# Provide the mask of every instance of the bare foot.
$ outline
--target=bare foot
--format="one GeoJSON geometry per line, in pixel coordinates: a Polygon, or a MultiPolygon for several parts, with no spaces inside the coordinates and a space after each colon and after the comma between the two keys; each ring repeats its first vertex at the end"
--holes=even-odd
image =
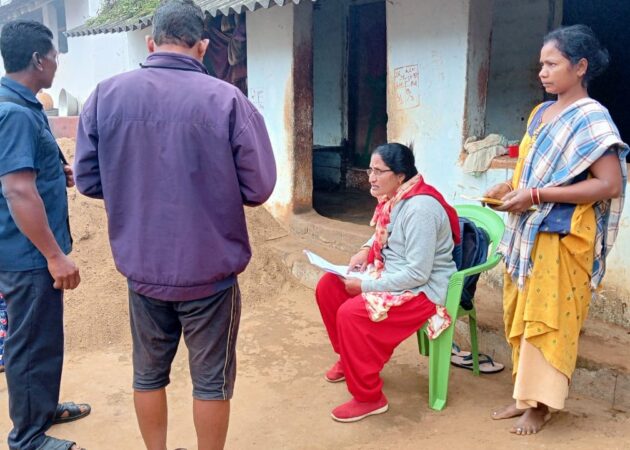
{"type": "Polygon", "coordinates": [[[540,403],[537,408],[530,408],[526,410],[520,419],[516,422],[514,426],[509,432],[519,435],[528,435],[535,434],[540,431],[543,427],[551,418],[551,414],[547,406],[540,403]]]}
{"type": "Polygon", "coordinates": [[[516,403],[513,403],[500,409],[496,410],[492,413],[492,419],[496,420],[507,419],[516,417],[520,416],[524,414],[525,410],[519,409],[516,407],[516,403]]]}

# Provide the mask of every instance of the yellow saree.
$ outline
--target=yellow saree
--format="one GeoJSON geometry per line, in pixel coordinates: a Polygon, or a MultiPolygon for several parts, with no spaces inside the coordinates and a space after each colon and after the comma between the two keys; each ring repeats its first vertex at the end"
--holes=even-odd
{"type": "MultiPolygon", "coordinates": [[[[592,294],[590,284],[592,272],[597,223],[592,203],[575,206],[571,219],[570,232],[565,235],[538,232],[531,255],[533,267],[522,290],[518,290],[516,282],[506,273],[504,277],[504,320],[506,336],[512,348],[513,374],[515,382],[515,398],[519,408],[535,407],[538,401],[556,409],[562,409],[568,390],[567,386],[576,365],[579,333],[587,315],[592,294]],[[541,375],[533,379],[529,376],[518,376],[521,363],[524,372],[541,375]],[[538,398],[529,398],[530,394],[538,398]]],[[[523,163],[534,142],[541,125],[531,134],[529,126],[540,105],[532,112],[528,124],[528,131],[520,144],[519,156],[512,183],[517,187],[523,168],[523,163]]]]}

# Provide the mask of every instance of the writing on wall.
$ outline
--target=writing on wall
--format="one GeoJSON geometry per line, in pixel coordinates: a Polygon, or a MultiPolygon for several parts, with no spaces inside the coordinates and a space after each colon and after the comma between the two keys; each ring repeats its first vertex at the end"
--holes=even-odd
{"type": "Polygon", "coordinates": [[[259,112],[263,112],[264,110],[264,90],[260,89],[250,89],[248,95],[249,93],[249,98],[250,100],[259,111],[259,112]]]}
{"type": "Polygon", "coordinates": [[[397,109],[408,109],[418,107],[420,104],[419,81],[419,69],[418,65],[410,65],[397,68],[394,71],[394,83],[397,109]]]}

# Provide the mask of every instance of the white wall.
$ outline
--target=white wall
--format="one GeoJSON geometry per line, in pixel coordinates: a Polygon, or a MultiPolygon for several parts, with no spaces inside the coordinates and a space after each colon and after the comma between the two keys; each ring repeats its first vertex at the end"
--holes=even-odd
{"type": "Polygon", "coordinates": [[[138,68],[140,63],[145,61],[149,54],[146,43],[146,37],[152,34],[153,27],[149,27],[142,30],[138,30],[126,33],[127,37],[128,53],[127,70],[132,70],[138,68]]]}
{"type": "Polygon", "coordinates": [[[440,0],[392,0],[387,2],[388,56],[388,138],[390,142],[414,143],[416,165],[428,182],[436,186],[451,201],[462,203],[461,194],[482,193],[489,184],[505,179],[505,171],[492,170],[478,177],[463,174],[457,163],[465,132],[465,101],[467,94],[468,72],[467,65],[469,45],[469,0],[451,0],[447,2],[440,0]],[[418,74],[416,86],[414,82],[414,72],[418,74]]]}
{"type": "Polygon", "coordinates": [[[59,56],[59,67],[52,88],[49,90],[55,101],[55,105],[58,106],[59,91],[63,88],[81,101],[85,101],[98,82],[108,77],[126,70],[127,64],[127,40],[124,32],[115,34],[102,34],[93,36],[75,37],[68,39],[68,53],[59,56]]]}
{"type": "MultiPolygon", "coordinates": [[[[53,85],[49,91],[55,103],[58,108],[59,93],[62,87],[75,97],[84,102],[99,82],[117,74],[137,68],[139,63],[143,61],[148,54],[143,36],[151,34],[152,28],[126,33],[112,33],[68,38],[68,53],[59,55],[59,67],[53,85]]],[[[100,0],[66,0],[66,21],[68,30],[84,24],[88,19],[96,14],[100,6],[100,0]]]]}
{"type": "Polygon", "coordinates": [[[125,33],[101,34],[89,36],[73,37],[68,39],[68,53],[59,56],[60,64],[54,83],[50,91],[56,104],[59,97],[59,91],[64,88],[81,101],[85,101],[99,82],[120,73],[138,68],[139,63],[145,60],[148,53],[145,44],[144,36],[151,34],[152,28],[125,33]]]}
{"type": "Polygon", "coordinates": [[[266,205],[276,217],[283,217],[290,208],[294,183],[294,169],[291,140],[292,133],[290,116],[294,110],[290,106],[293,95],[292,69],[294,5],[290,4],[285,6],[259,10],[253,13],[247,12],[248,57],[248,89],[250,98],[264,116],[273,148],[278,170],[278,181],[272,197],[266,205]]]}
{"type": "MultiPolygon", "coordinates": [[[[591,314],[613,321],[630,328],[630,286],[628,285],[630,260],[630,206],[628,200],[626,200],[619,234],[614,248],[610,256],[607,260],[607,273],[604,278],[599,300],[591,304],[591,314]]],[[[626,185],[626,195],[630,194],[628,187],[626,185]]]]}

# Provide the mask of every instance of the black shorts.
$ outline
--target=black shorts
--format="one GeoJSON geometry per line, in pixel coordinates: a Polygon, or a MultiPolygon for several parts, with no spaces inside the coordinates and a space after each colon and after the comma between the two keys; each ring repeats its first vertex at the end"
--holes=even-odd
{"type": "Polygon", "coordinates": [[[233,286],[206,298],[190,301],[166,301],[150,298],[129,290],[129,302],[131,329],[133,344],[133,365],[134,371],[133,388],[138,391],[148,391],[160,389],[168,385],[171,365],[176,353],[182,333],[189,353],[189,365],[193,387],[193,397],[202,400],[229,400],[233,394],[236,372],[236,357],[235,350],[241,311],[241,301],[238,283],[233,286]]]}

